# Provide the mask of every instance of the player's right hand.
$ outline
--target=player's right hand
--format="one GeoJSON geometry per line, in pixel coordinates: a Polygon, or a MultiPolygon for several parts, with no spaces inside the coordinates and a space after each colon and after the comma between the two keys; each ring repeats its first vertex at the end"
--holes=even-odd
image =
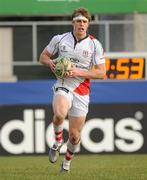
{"type": "Polygon", "coordinates": [[[52,60],[49,60],[49,66],[52,71],[54,71],[56,64],[56,59],[52,60]]]}

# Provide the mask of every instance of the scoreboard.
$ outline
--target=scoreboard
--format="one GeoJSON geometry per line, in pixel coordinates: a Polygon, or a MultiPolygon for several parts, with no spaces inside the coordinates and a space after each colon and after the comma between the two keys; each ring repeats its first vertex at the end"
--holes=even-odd
{"type": "Polygon", "coordinates": [[[131,79],[141,79],[145,78],[145,58],[140,57],[136,57],[130,58],[125,57],[121,58],[121,57],[119,58],[106,58],[106,68],[107,72],[106,75],[106,79],[126,79],[124,80],[131,79]]]}

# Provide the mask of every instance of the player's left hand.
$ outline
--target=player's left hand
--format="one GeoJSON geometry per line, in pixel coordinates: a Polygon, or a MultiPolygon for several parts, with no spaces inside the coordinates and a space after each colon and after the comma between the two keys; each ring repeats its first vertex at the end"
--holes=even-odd
{"type": "Polygon", "coordinates": [[[65,77],[67,78],[70,77],[74,77],[79,76],[79,72],[80,72],[79,68],[78,68],[73,64],[69,70],[65,73],[65,77]]]}
{"type": "Polygon", "coordinates": [[[66,77],[64,78],[73,77],[73,73],[72,70],[69,70],[65,72],[64,77],[66,77]]]}

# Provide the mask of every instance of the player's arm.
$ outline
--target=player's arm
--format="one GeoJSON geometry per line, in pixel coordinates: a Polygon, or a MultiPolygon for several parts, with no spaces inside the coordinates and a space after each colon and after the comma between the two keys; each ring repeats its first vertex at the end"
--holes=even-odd
{"type": "Polygon", "coordinates": [[[104,79],[104,78],[106,74],[106,70],[105,63],[97,65],[94,66],[96,67],[88,71],[82,70],[80,70],[79,74],[80,72],[79,76],[82,77],[89,79],[104,79]]]}
{"type": "Polygon", "coordinates": [[[40,55],[39,61],[40,63],[45,65],[51,68],[52,72],[54,70],[55,66],[55,64],[53,60],[51,59],[52,55],[48,52],[47,48],[45,48],[40,55]]]}
{"type": "Polygon", "coordinates": [[[89,79],[104,79],[104,78],[106,74],[106,70],[105,63],[101,63],[103,64],[98,64],[97,63],[96,68],[94,68],[88,71],[79,69],[80,68],[72,67],[71,69],[71,73],[72,71],[71,76],[73,77],[80,76],[78,77],[83,77],[89,79]]]}
{"type": "Polygon", "coordinates": [[[55,64],[56,61],[51,59],[51,57],[57,53],[58,51],[58,45],[57,47],[59,40],[59,36],[57,35],[58,36],[54,36],[46,47],[42,52],[40,55],[39,62],[51,68],[52,72],[53,70],[54,72],[55,64]]]}

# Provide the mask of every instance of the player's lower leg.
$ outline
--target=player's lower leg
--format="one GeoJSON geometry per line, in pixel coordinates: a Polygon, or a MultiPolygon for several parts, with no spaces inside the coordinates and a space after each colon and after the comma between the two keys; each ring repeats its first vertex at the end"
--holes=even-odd
{"type": "Polygon", "coordinates": [[[55,144],[50,148],[49,153],[49,161],[53,163],[55,163],[57,161],[59,154],[61,146],[62,148],[63,142],[63,123],[59,125],[57,125],[53,124],[55,136],[55,144]]]}
{"type": "Polygon", "coordinates": [[[70,165],[75,152],[76,152],[79,146],[79,142],[78,144],[73,144],[69,141],[71,140],[68,140],[67,144],[67,148],[66,155],[65,153],[64,159],[61,165],[61,169],[60,172],[69,172],[70,170],[70,165]]]}

